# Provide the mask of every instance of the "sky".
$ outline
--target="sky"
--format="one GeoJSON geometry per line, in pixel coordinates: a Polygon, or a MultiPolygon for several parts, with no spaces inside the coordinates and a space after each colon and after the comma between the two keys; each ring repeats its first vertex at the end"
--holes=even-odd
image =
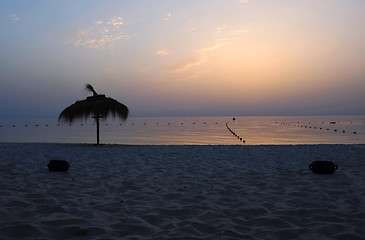
{"type": "Polygon", "coordinates": [[[130,110],[130,116],[203,116],[274,115],[312,115],[365,114],[365,13],[365,0],[359,0],[102,0],[53,0],[1,0],[0,5],[0,76],[1,80],[0,97],[0,118],[57,117],[64,108],[90,95],[84,88],[87,83],[93,85],[96,91],[111,97],[128,106],[130,110]]]}

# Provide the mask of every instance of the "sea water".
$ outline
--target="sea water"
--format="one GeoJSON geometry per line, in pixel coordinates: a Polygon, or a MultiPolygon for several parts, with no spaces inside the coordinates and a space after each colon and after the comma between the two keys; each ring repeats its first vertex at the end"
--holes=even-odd
{"type": "MultiPolygon", "coordinates": [[[[105,144],[159,145],[229,145],[296,144],[365,144],[365,116],[234,116],[224,117],[153,117],[149,118],[133,117],[124,122],[110,118],[100,121],[100,143],[105,144]]],[[[0,120],[0,142],[85,143],[91,144],[96,143],[96,126],[92,118],[81,121],[76,121],[71,124],[57,122],[57,119],[34,119],[0,120]]]]}

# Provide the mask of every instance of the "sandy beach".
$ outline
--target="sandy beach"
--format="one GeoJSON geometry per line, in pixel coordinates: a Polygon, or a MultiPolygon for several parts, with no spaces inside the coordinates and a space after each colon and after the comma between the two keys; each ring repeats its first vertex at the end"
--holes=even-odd
{"type": "Polygon", "coordinates": [[[0,239],[9,239],[344,239],[349,240],[365,238],[365,145],[300,145],[216,146],[212,145],[166,146],[103,145],[20,143],[0,143],[0,205],[0,239]],[[307,165],[316,160],[327,160],[335,162],[339,168],[333,175],[323,175],[313,174],[307,165]],[[48,172],[47,165],[51,159],[67,160],[72,165],[67,172],[48,172]]]}

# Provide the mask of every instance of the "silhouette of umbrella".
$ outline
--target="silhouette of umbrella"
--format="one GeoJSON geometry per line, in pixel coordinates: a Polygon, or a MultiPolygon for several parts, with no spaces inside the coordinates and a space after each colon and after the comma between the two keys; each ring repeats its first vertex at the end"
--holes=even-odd
{"type": "Polygon", "coordinates": [[[81,100],[77,101],[73,104],[63,110],[60,114],[58,120],[59,121],[69,122],[70,124],[76,119],[85,119],[91,115],[95,119],[97,127],[97,144],[99,144],[99,118],[106,118],[111,114],[113,118],[118,117],[123,120],[127,119],[129,112],[128,107],[112,98],[106,96],[102,94],[98,94],[90,84],[86,84],[86,89],[93,92],[93,96],[88,96],[85,100],[81,100]]]}

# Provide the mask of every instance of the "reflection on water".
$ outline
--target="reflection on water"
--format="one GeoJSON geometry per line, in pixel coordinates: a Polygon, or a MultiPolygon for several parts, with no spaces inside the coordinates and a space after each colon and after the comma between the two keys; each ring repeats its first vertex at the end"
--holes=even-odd
{"type": "MultiPolygon", "coordinates": [[[[287,116],[259,117],[235,116],[235,120],[231,117],[197,117],[131,118],[122,123],[117,120],[109,119],[101,122],[100,131],[101,143],[110,144],[150,144],[154,145],[211,144],[235,145],[284,144],[365,144],[365,116],[287,116]],[[228,130],[226,123],[235,135],[228,130]]],[[[64,143],[96,143],[96,127],[92,120],[76,122],[71,125],[65,124],[58,125],[56,119],[32,119],[30,120],[14,120],[0,121],[0,142],[41,142],[64,143]]]]}

